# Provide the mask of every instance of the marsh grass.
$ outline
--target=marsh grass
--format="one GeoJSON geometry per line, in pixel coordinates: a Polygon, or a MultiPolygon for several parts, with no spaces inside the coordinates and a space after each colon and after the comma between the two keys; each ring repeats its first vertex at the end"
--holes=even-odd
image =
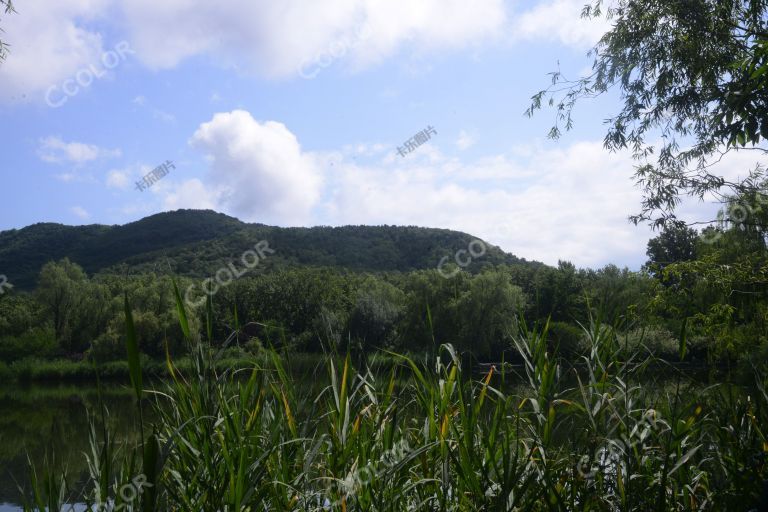
{"type": "MultiPolygon", "coordinates": [[[[392,353],[381,357],[396,364],[356,367],[349,355],[329,353],[320,367],[303,374],[309,385],[292,370],[292,356],[268,350],[247,368],[223,368],[218,362],[228,342],[202,341],[190,332],[183,303],[178,299],[178,315],[189,344],[190,364],[182,369],[168,356],[166,364],[170,380],[153,389],[143,388],[141,362],[131,326],[131,310],[126,299],[127,345],[131,379],[137,402],[147,401],[155,411],[151,424],[139,426],[141,443],[121,443],[106,429],[92,428],[88,483],[74,499],[65,474],[33,473],[25,510],[69,510],[73,501],[86,504],[87,510],[251,511],[280,510],[472,511],[476,510],[573,511],[765,510],[759,494],[767,476],[765,427],[768,423],[766,382],[757,370],[751,387],[693,385],[682,375],[657,383],[649,356],[629,352],[613,328],[596,318],[582,328],[590,349],[577,365],[566,366],[548,346],[547,325],[529,330],[524,324],[514,343],[524,362],[522,386],[510,387],[504,363],[478,376],[465,368],[451,346],[443,344],[432,359],[421,361],[392,353]]],[[[93,414],[109,414],[104,407],[93,414]]]]}

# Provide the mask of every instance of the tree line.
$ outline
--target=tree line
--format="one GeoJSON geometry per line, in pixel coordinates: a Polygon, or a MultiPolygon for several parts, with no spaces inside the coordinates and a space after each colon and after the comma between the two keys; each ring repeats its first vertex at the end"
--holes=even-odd
{"type": "MultiPolygon", "coordinates": [[[[766,233],[749,224],[724,223],[699,233],[681,223],[670,224],[648,243],[648,262],[638,273],[611,265],[598,270],[580,269],[565,261],[554,267],[521,263],[490,265],[471,273],[459,268],[449,273],[432,270],[366,273],[335,267],[285,267],[247,275],[220,289],[212,299],[214,339],[224,339],[235,330],[240,351],[258,352],[264,346],[278,346],[288,351],[318,353],[327,350],[347,350],[368,353],[381,348],[423,354],[446,342],[480,360],[499,360],[510,348],[522,321],[529,325],[549,325],[550,342],[565,356],[577,357],[584,350],[582,328],[595,313],[616,324],[633,347],[641,344],[661,357],[679,358],[682,338],[686,338],[686,357],[712,361],[768,353],[768,288],[755,276],[766,273],[766,233]]],[[[0,359],[6,363],[25,358],[69,358],[108,361],[124,357],[124,293],[130,297],[142,352],[153,359],[184,352],[183,336],[178,326],[171,276],[152,273],[126,275],[99,273],[89,276],[77,263],[64,259],[45,264],[32,291],[15,291],[0,298],[0,359]]],[[[193,330],[203,330],[205,306],[189,310],[193,330]]],[[[194,283],[189,277],[177,277],[180,290],[194,283]]]]}

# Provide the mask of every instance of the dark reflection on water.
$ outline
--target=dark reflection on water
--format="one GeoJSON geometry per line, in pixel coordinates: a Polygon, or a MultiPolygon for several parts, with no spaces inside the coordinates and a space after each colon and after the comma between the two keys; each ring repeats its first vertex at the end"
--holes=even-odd
{"type": "MultiPolygon", "coordinates": [[[[0,512],[20,511],[21,487],[25,488],[30,479],[29,460],[36,466],[39,476],[44,468],[62,471],[65,467],[74,489],[78,488],[78,482],[88,471],[84,453],[89,453],[89,413],[94,414],[95,425],[101,426],[98,388],[94,385],[73,384],[61,385],[4,385],[0,389],[0,512]]],[[[102,386],[102,399],[107,408],[106,423],[119,439],[131,439],[136,437],[136,410],[134,400],[128,387],[111,384],[102,386]]]]}

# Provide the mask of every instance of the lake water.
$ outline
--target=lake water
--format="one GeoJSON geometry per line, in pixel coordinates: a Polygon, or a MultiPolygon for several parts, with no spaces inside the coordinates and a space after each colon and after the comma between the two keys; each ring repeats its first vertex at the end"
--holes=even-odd
{"type": "MultiPolygon", "coordinates": [[[[98,414],[93,419],[96,425],[101,425],[99,392],[95,384],[26,385],[4,384],[0,391],[0,512],[18,512],[22,510],[20,486],[25,486],[30,480],[29,460],[33,462],[40,477],[46,468],[59,474],[65,467],[72,483],[77,488],[77,480],[87,475],[86,453],[90,451],[89,436],[90,423],[88,414],[98,414]]],[[[101,396],[108,412],[106,423],[118,440],[126,440],[130,443],[137,443],[138,420],[132,391],[127,385],[103,384],[101,396]]],[[[317,384],[317,381],[303,379],[299,381],[317,384]]],[[[151,421],[151,415],[145,414],[145,421],[151,421]]],[[[645,384],[663,387],[663,383],[645,384]]],[[[518,379],[513,378],[508,381],[510,385],[518,379]]],[[[317,394],[313,387],[312,395],[317,394]]]]}
{"type": "MultiPolygon", "coordinates": [[[[0,390],[0,512],[16,512],[21,510],[21,492],[19,488],[30,480],[29,459],[34,463],[40,476],[44,468],[60,470],[66,467],[67,474],[73,477],[80,477],[88,473],[84,453],[89,452],[89,423],[88,412],[99,412],[99,394],[96,385],[71,384],[61,385],[4,385],[0,390]]],[[[136,411],[131,392],[128,387],[112,384],[102,386],[103,401],[109,412],[105,422],[116,432],[120,439],[133,438],[136,431],[136,411]]],[[[97,424],[101,424],[100,418],[95,418],[97,424]]]]}

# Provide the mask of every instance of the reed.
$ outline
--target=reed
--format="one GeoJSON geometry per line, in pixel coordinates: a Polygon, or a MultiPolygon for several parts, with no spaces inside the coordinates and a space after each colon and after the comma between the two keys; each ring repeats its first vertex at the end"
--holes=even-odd
{"type": "Polygon", "coordinates": [[[65,475],[31,475],[33,493],[24,510],[69,510],[73,501],[85,503],[87,510],[250,511],[277,510],[472,511],[476,510],[575,511],[766,510],[765,497],[760,495],[766,477],[768,396],[765,378],[755,369],[753,385],[745,387],[723,384],[701,388],[681,374],[662,381],[648,355],[631,354],[614,328],[596,317],[582,327],[590,350],[576,365],[566,365],[548,346],[547,326],[529,329],[523,324],[514,343],[524,362],[521,378],[512,383],[508,365],[501,364],[478,376],[462,366],[461,357],[448,345],[441,346],[434,359],[419,361],[405,355],[387,354],[385,368],[355,367],[349,354],[328,354],[317,372],[294,372],[290,358],[270,349],[246,368],[224,368],[219,363],[228,341],[202,340],[188,329],[184,307],[177,295],[179,317],[188,342],[191,362],[181,369],[167,357],[168,381],[148,390],[142,387],[141,360],[131,329],[131,309],[126,298],[127,345],[131,379],[138,404],[148,401],[155,411],[153,424],[140,426],[141,443],[118,443],[107,430],[91,432],[90,477],[83,492],[72,497],[65,475]]]}

